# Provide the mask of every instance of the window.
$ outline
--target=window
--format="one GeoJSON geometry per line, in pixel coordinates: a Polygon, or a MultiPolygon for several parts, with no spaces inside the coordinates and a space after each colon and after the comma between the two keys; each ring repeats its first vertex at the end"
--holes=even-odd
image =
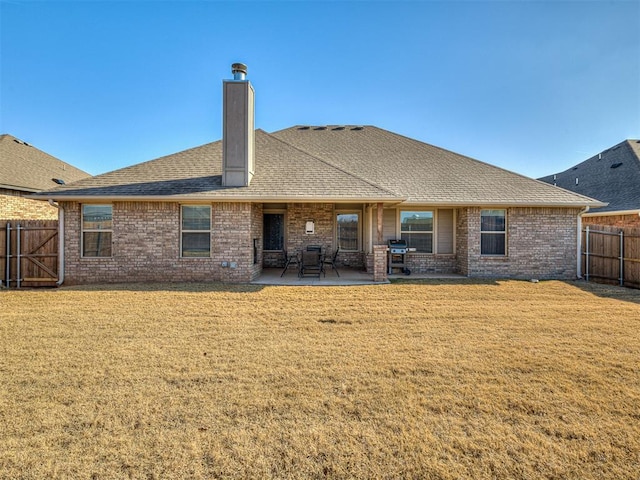
{"type": "Polygon", "coordinates": [[[481,255],[499,255],[504,256],[506,253],[506,210],[481,210],[481,255]]]}
{"type": "Polygon", "coordinates": [[[353,251],[359,251],[359,226],[360,222],[359,220],[360,214],[355,212],[353,213],[338,213],[336,217],[337,245],[340,250],[353,251]]]}
{"type": "Polygon", "coordinates": [[[112,205],[82,205],[82,257],[112,257],[112,205]]]}
{"type": "Polygon", "coordinates": [[[429,253],[433,253],[433,211],[400,211],[401,233],[401,239],[406,241],[408,248],[416,248],[416,252],[429,253]]]}
{"type": "Polygon", "coordinates": [[[263,216],[263,250],[268,251],[280,251],[284,249],[284,213],[265,213],[263,216]]]}
{"type": "Polygon", "coordinates": [[[181,233],[181,257],[210,257],[211,224],[211,206],[182,206],[181,233]]]}

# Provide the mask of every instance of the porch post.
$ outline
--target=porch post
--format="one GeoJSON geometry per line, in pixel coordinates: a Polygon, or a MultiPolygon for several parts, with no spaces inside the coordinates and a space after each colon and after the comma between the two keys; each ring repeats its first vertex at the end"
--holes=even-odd
{"type": "Polygon", "coordinates": [[[377,235],[376,244],[378,245],[382,245],[383,243],[383,204],[378,202],[377,207],[377,235]]]}
{"type": "Polygon", "coordinates": [[[383,203],[377,203],[377,234],[376,243],[373,247],[373,268],[374,282],[387,282],[387,247],[383,242],[383,203]]]}

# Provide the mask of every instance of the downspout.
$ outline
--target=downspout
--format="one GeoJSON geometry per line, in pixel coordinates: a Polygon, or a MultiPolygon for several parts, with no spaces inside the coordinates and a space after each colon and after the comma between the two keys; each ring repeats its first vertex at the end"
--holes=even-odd
{"type": "Polygon", "coordinates": [[[58,209],[58,235],[59,241],[58,264],[58,272],[59,278],[55,285],[59,286],[64,282],[65,271],[64,244],[64,209],[54,202],[53,200],[49,199],[49,204],[54,207],[58,209]]]}
{"type": "Polygon", "coordinates": [[[578,213],[577,230],[577,278],[582,280],[582,219],[582,215],[588,212],[591,207],[587,206],[578,213]]]}

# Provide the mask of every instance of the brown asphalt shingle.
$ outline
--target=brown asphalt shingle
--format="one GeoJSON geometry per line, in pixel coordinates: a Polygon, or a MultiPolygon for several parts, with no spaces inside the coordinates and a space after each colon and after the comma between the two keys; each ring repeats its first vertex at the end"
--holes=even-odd
{"type": "Polygon", "coordinates": [[[339,165],[359,177],[364,178],[408,198],[407,202],[417,204],[534,205],[591,204],[591,199],[560,189],[556,189],[532,179],[431,145],[372,126],[356,127],[352,126],[324,128],[297,126],[271,134],[307,152],[339,165]]]}
{"type": "Polygon", "coordinates": [[[355,202],[362,201],[396,202],[405,200],[411,203],[437,205],[504,205],[575,206],[598,205],[593,200],[499,168],[373,126],[311,127],[297,126],[270,134],[256,130],[255,160],[255,175],[249,187],[221,187],[222,145],[219,141],[57,188],[47,194],[46,198],[154,198],[208,200],[355,202]]]}
{"type": "Polygon", "coordinates": [[[220,141],[207,144],[154,160],[100,175],[69,185],[62,186],[46,195],[53,198],[90,197],[162,197],[199,200],[269,200],[280,199],[293,201],[313,199],[339,201],[355,201],[359,199],[402,200],[399,196],[352,175],[301,151],[261,130],[257,130],[255,135],[256,173],[249,187],[225,187],[221,186],[222,145],[220,141]]]}

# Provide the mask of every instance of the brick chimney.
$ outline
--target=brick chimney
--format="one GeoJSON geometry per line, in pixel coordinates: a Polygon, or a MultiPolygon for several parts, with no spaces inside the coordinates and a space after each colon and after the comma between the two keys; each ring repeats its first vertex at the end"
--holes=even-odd
{"type": "Polygon", "coordinates": [[[246,80],[247,66],[238,62],[232,65],[233,80],[223,80],[223,166],[222,185],[231,187],[248,186],[254,174],[254,89],[250,82],[246,80]]]}

